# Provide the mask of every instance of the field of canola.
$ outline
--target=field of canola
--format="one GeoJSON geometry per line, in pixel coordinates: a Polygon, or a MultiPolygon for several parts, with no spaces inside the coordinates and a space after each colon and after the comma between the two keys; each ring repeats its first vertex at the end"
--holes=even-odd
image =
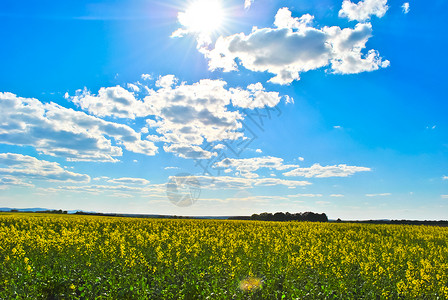
{"type": "Polygon", "coordinates": [[[66,215],[26,214],[2,213],[0,219],[0,299],[24,298],[37,299],[286,299],[448,299],[448,228],[421,226],[288,222],[283,223],[248,221],[140,219],[66,215]]]}

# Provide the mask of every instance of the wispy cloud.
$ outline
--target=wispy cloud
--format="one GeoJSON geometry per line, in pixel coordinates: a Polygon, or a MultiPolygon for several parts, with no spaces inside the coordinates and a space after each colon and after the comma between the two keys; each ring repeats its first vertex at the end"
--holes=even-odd
{"type": "Polygon", "coordinates": [[[307,186],[312,184],[307,181],[288,180],[277,178],[247,178],[228,176],[220,176],[214,177],[199,175],[194,177],[199,181],[201,188],[206,189],[214,190],[233,189],[249,189],[257,187],[282,186],[288,187],[292,187],[307,186]]]}
{"type": "Polygon", "coordinates": [[[255,1],[253,0],[244,0],[244,7],[245,9],[249,9],[253,3],[255,1]]]}
{"type": "Polygon", "coordinates": [[[404,14],[408,14],[410,10],[410,4],[408,2],[404,2],[406,3],[403,3],[402,8],[402,10],[404,14]]]}
{"type": "Polygon", "coordinates": [[[7,176],[9,175],[1,177],[0,180],[0,189],[4,189],[13,186],[32,187],[34,187],[34,185],[26,182],[19,178],[12,176],[7,176]]]}
{"type": "Polygon", "coordinates": [[[286,197],[314,197],[312,198],[317,197],[321,197],[324,195],[320,194],[304,194],[298,193],[300,194],[289,195],[286,197]]]}
{"type": "Polygon", "coordinates": [[[291,168],[298,167],[298,165],[283,164],[283,159],[281,158],[269,156],[265,156],[263,157],[258,157],[241,159],[233,158],[227,158],[221,161],[217,162],[213,167],[218,168],[230,169],[238,171],[243,177],[252,178],[259,176],[254,172],[262,168],[272,169],[279,170],[283,170],[291,168]]]}
{"type": "Polygon", "coordinates": [[[362,172],[371,171],[371,169],[367,167],[349,166],[344,164],[328,166],[322,166],[319,164],[315,164],[310,167],[306,168],[297,168],[287,172],[283,173],[283,175],[288,176],[299,176],[308,178],[315,177],[319,178],[334,177],[346,177],[354,174],[358,172],[362,172]]]}
{"type": "Polygon", "coordinates": [[[132,184],[143,185],[147,185],[151,182],[147,180],[142,178],[138,178],[122,177],[124,178],[119,178],[107,180],[111,183],[122,184],[132,184]]]}
{"type": "Polygon", "coordinates": [[[392,194],[390,193],[380,193],[376,194],[365,194],[365,196],[370,197],[376,197],[389,196],[392,194]]]}
{"type": "Polygon", "coordinates": [[[57,163],[37,159],[37,158],[25,155],[12,153],[0,153],[0,174],[16,176],[24,178],[33,179],[54,181],[77,182],[83,182],[85,183],[90,181],[90,177],[88,175],[71,172],[66,170],[57,163]]]}

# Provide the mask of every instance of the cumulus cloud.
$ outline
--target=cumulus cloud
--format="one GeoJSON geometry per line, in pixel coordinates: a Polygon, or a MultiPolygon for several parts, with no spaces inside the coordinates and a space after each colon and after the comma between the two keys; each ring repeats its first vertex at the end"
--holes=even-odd
{"type": "MultiPolygon", "coordinates": [[[[230,89],[231,94],[232,104],[237,107],[252,109],[258,108],[269,107],[274,107],[280,102],[281,98],[278,92],[267,92],[264,88],[260,82],[248,85],[247,89],[235,88],[230,89]]],[[[288,100],[288,98],[285,99],[288,100]]]]}
{"type": "Polygon", "coordinates": [[[409,13],[410,9],[410,4],[408,2],[404,2],[406,3],[403,3],[402,8],[404,14],[405,14],[409,13]]]}
{"type": "MultiPolygon", "coordinates": [[[[226,88],[227,82],[220,80],[201,80],[193,84],[179,83],[174,75],[160,76],[155,84],[156,90],[142,85],[149,93],[142,99],[137,99],[134,93],[120,86],[100,88],[96,95],[85,89],[77,91],[76,95],[68,98],[84,111],[78,111],[63,107],[54,103],[43,103],[36,99],[19,97],[10,93],[0,93],[0,143],[32,146],[44,154],[63,157],[71,161],[117,161],[117,157],[122,156],[124,150],[149,155],[155,155],[158,148],[154,143],[159,142],[164,143],[163,149],[183,158],[206,159],[216,156],[216,150],[225,146],[217,142],[246,138],[242,130],[242,121],[244,116],[238,109],[253,109],[276,106],[281,100],[279,93],[267,91],[260,82],[251,84],[244,88],[226,88]],[[115,121],[107,121],[103,118],[135,119],[144,118],[147,124],[137,132],[129,126],[115,121]],[[205,143],[214,143],[215,145],[206,150],[199,147],[205,143]]],[[[128,88],[135,91],[137,86],[130,85],[128,88]]]]}
{"type": "Polygon", "coordinates": [[[0,153],[0,174],[33,179],[54,181],[77,182],[89,182],[90,178],[88,175],[71,172],[66,170],[57,163],[38,159],[34,157],[20,154],[10,153],[0,153]]]}
{"type": "Polygon", "coordinates": [[[146,185],[150,183],[151,182],[147,180],[142,178],[135,178],[123,177],[121,178],[111,179],[107,182],[118,184],[131,184],[142,185],[146,185]]]}
{"type": "Polygon", "coordinates": [[[281,8],[276,14],[274,24],[277,28],[256,28],[249,34],[240,33],[225,37],[221,36],[217,39],[213,49],[203,48],[201,50],[209,61],[209,66],[211,70],[221,69],[226,72],[238,69],[237,61],[248,70],[259,72],[268,72],[275,75],[269,82],[281,84],[287,84],[300,79],[300,73],[324,67],[328,67],[332,72],[342,74],[350,74],[376,70],[380,68],[386,68],[390,62],[382,59],[377,51],[372,49],[363,54],[367,40],[372,36],[372,29],[370,23],[357,24],[354,29],[349,28],[331,27],[316,28],[311,26],[313,18],[309,13],[298,18],[292,16],[288,8],[281,8]]]}
{"type": "Polygon", "coordinates": [[[124,144],[129,151],[141,153],[145,151],[145,146],[151,145],[155,142],[165,142],[164,151],[173,153],[183,158],[209,158],[217,154],[211,150],[202,150],[199,146],[206,142],[216,142],[224,140],[244,139],[244,135],[241,131],[243,115],[238,111],[239,108],[252,109],[276,106],[282,99],[278,92],[267,92],[261,83],[250,84],[246,88],[226,88],[227,83],[222,80],[213,80],[205,79],[192,84],[178,83],[178,79],[173,75],[159,76],[155,84],[156,89],[147,89],[148,95],[142,99],[137,99],[133,93],[119,86],[105,88],[101,88],[96,96],[85,90],[70,99],[84,110],[98,117],[111,117],[132,119],[139,118],[145,118],[148,126],[141,128],[140,133],[147,134],[145,142],[136,141],[132,145],[124,144]]]}
{"type": "Polygon", "coordinates": [[[130,83],[127,84],[128,89],[129,89],[134,92],[139,92],[140,90],[139,86],[136,85],[131,83],[130,83]]]}
{"type": "MultiPolygon", "coordinates": [[[[277,92],[266,92],[260,83],[249,85],[246,90],[239,88],[232,88],[226,89],[226,81],[205,79],[190,85],[183,83],[173,86],[169,84],[151,93],[143,99],[147,106],[149,114],[156,116],[155,120],[147,119],[148,126],[156,131],[157,135],[150,135],[147,139],[160,142],[165,142],[164,151],[175,153],[180,157],[187,158],[209,158],[217,154],[211,150],[203,150],[199,146],[206,142],[217,142],[225,140],[233,140],[244,138],[244,134],[241,132],[243,115],[236,108],[253,108],[272,107],[278,104],[281,98],[277,92]]],[[[178,81],[173,78],[173,82],[178,81]]]]}
{"type": "Polygon", "coordinates": [[[0,143],[32,146],[42,153],[53,156],[61,156],[71,161],[116,161],[115,157],[122,155],[122,146],[129,151],[149,155],[155,155],[157,148],[152,142],[141,139],[141,135],[126,125],[106,121],[79,111],[65,108],[54,103],[43,103],[33,98],[22,98],[10,93],[0,93],[0,109],[2,113],[0,117],[0,143]]]}
{"type": "Polygon", "coordinates": [[[120,86],[116,86],[114,87],[100,88],[98,95],[92,95],[86,90],[76,96],[72,97],[72,101],[83,109],[91,114],[101,117],[110,116],[120,118],[128,118],[133,119],[137,116],[143,116],[146,112],[142,102],[137,100],[132,93],[120,86]]]}
{"type": "Polygon", "coordinates": [[[366,167],[352,166],[348,166],[344,164],[328,166],[322,166],[318,163],[306,168],[297,168],[287,172],[283,173],[283,175],[288,176],[297,176],[309,178],[314,177],[320,178],[333,177],[346,177],[354,174],[358,172],[371,171],[371,169],[366,167]]]}
{"type": "Polygon", "coordinates": [[[176,77],[173,75],[166,75],[164,76],[159,76],[158,80],[156,81],[156,85],[157,87],[168,88],[175,84],[177,81],[176,77]]]}
{"type": "Polygon", "coordinates": [[[441,178],[444,180],[448,180],[448,176],[445,176],[445,175],[441,178]]]}
{"type": "Polygon", "coordinates": [[[331,194],[330,197],[344,197],[344,195],[342,194],[331,194]]]}
{"type": "Polygon", "coordinates": [[[342,4],[342,8],[339,12],[339,16],[348,18],[351,21],[355,20],[361,22],[369,20],[371,16],[377,16],[378,18],[382,18],[388,9],[387,0],[362,0],[357,3],[354,3],[349,0],[344,0],[342,4]]]}

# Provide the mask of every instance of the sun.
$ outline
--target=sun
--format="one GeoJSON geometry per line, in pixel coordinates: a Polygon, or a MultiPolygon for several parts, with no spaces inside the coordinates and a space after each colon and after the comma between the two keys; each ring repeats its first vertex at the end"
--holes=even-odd
{"type": "Polygon", "coordinates": [[[191,3],[184,12],[180,12],[178,16],[179,21],[188,31],[200,34],[210,34],[220,29],[222,25],[225,15],[224,10],[221,4],[221,0],[198,0],[191,3]]]}

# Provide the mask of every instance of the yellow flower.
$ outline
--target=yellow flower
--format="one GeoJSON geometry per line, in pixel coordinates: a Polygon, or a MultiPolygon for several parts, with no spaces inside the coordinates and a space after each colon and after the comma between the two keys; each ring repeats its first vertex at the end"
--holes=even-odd
{"type": "Polygon", "coordinates": [[[260,278],[252,277],[248,277],[240,282],[240,289],[244,291],[251,291],[256,289],[261,288],[262,284],[262,280],[260,278]]]}

